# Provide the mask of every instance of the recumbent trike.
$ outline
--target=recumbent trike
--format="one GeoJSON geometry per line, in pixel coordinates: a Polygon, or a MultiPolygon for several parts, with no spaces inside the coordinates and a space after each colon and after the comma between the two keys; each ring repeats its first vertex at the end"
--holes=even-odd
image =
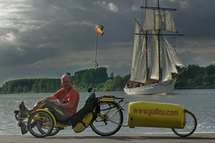
{"type": "MultiPolygon", "coordinates": [[[[37,109],[32,115],[28,115],[24,118],[19,117],[19,110],[14,111],[16,119],[20,122],[26,122],[25,119],[28,119],[27,124],[28,129],[32,135],[39,138],[56,135],[59,131],[66,127],[71,126],[76,133],[81,132],[87,127],[90,126],[93,131],[97,134],[103,136],[109,136],[115,134],[123,125],[123,111],[122,113],[123,108],[128,102],[125,103],[121,106],[120,104],[124,98],[120,98],[113,96],[109,95],[98,97],[95,96],[95,93],[92,93],[92,88],[87,91],[90,92],[89,98],[93,99],[97,102],[87,102],[90,104],[96,104],[95,108],[91,109],[91,111],[87,111],[86,115],[83,116],[83,112],[80,118],[80,113],[83,108],[90,108],[85,103],[84,107],[71,117],[71,119],[65,122],[61,122],[57,121],[53,115],[49,110],[45,109],[37,109]],[[77,123],[76,120],[81,118],[82,121],[81,123],[77,123]],[[31,125],[34,121],[36,124],[31,125]]],[[[177,135],[182,137],[186,137],[192,134],[195,130],[197,125],[197,121],[195,117],[191,112],[187,110],[182,106],[175,104],[164,103],[146,102],[140,101],[142,102],[130,102],[128,108],[128,117],[127,126],[131,128],[138,127],[153,127],[172,128],[172,131],[177,135]]]]}

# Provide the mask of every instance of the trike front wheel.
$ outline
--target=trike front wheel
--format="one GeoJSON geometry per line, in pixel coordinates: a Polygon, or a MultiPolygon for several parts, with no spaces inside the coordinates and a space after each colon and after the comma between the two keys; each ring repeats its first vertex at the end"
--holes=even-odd
{"type": "Polygon", "coordinates": [[[98,116],[94,121],[94,122],[90,124],[91,129],[96,133],[99,135],[104,136],[109,136],[114,134],[121,128],[123,120],[123,115],[121,109],[121,107],[115,102],[99,102],[100,110],[100,112],[98,116]]]}
{"type": "Polygon", "coordinates": [[[48,136],[52,131],[54,126],[54,124],[53,117],[48,113],[44,111],[37,111],[35,112],[29,117],[28,122],[28,128],[31,134],[36,137],[40,138],[48,136]]]}
{"type": "Polygon", "coordinates": [[[185,111],[186,120],[184,124],[184,128],[183,129],[173,128],[172,129],[173,132],[177,135],[181,137],[186,137],[190,135],[196,130],[197,122],[196,118],[190,111],[186,110],[185,111]]]}
{"type": "Polygon", "coordinates": [[[49,136],[53,136],[57,134],[61,129],[60,127],[54,127],[52,131],[49,135],[49,136]]]}

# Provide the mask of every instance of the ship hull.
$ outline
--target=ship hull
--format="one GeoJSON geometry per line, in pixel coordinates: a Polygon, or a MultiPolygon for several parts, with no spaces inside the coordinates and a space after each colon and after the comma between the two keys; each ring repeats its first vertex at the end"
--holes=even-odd
{"type": "Polygon", "coordinates": [[[146,95],[151,94],[149,95],[154,94],[172,94],[174,89],[175,81],[177,80],[171,79],[173,80],[164,81],[166,82],[161,82],[154,84],[147,85],[139,87],[131,88],[127,87],[127,84],[124,89],[124,90],[126,94],[131,95],[146,95]]]}

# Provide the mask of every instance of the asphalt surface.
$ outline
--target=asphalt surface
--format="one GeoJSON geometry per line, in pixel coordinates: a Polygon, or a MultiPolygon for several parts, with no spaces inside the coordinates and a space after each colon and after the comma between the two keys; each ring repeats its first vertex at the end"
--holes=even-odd
{"type": "Polygon", "coordinates": [[[215,143],[215,133],[195,133],[188,137],[178,137],[177,135],[173,134],[116,134],[112,136],[105,137],[96,135],[94,134],[90,135],[82,134],[60,135],[51,136],[43,138],[35,138],[34,136],[30,135],[1,135],[0,138],[0,143],[215,143]]]}

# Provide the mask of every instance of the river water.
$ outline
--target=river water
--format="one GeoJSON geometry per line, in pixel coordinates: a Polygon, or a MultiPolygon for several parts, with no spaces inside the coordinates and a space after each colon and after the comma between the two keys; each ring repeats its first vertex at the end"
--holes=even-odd
{"type": "MultiPolygon", "coordinates": [[[[179,104],[183,106],[190,111],[196,116],[198,124],[197,127],[196,132],[215,132],[215,89],[206,89],[202,90],[174,90],[174,95],[144,95],[130,96],[126,95],[123,91],[101,92],[96,92],[97,97],[98,96],[111,94],[120,97],[124,97],[126,102],[141,101],[145,101],[158,102],[179,104]]],[[[13,111],[17,109],[19,104],[24,101],[27,108],[31,109],[36,102],[41,99],[48,96],[53,95],[50,93],[29,93],[25,94],[10,94],[0,95],[0,135],[21,135],[20,129],[17,125],[17,121],[15,120],[13,111]]],[[[171,129],[165,128],[154,128],[138,127],[134,128],[122,127],[118,133],[172,133],[171,129]]],[[[80,92],[80,100],[78,108],[79,110],[83,106],[84,102],[88,95],[88,92],[80,92]]],[[[69,126],[63,130],[58,133],[60,134],[74,134],[73,130],[69,126]]],[[[123,110],[124,120],[123,124],[125,125],[127,124],[127,120],[128,106],[124,106],[124,112],[123,110]]],[[[84,130],[81,134],[96,134],[91,130],[89,126],[88,128],[84,130]]],[[[26,133],[29,134],[31,133],[26,133]]]]}

